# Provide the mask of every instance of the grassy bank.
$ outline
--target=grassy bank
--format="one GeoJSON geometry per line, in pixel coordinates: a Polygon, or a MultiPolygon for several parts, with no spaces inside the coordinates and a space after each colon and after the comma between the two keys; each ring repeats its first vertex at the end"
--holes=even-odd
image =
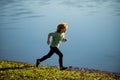
{"type": "Polygon", "coordinates": [[[57,67],[47,66],[40,66],[37,68],[33,66],[35,65],[31,64],[24,63],[18,62],[8,61],[4,60],[0,60],[0,80],[120,80],[120,78],[118,75],[117,77],[115,73],[105,72],[97,70],[87,70],[83,69],[85,70],[81,69],[77,70],[69,69],[62,71],[60,71],[57,67]]]}

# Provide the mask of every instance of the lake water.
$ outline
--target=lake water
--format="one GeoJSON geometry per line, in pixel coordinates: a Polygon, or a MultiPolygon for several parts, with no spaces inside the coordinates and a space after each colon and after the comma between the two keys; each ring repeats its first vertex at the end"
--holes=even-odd
{"type": "MultiPolygon", "coordinates": [[[[60,49],[63,52],[64,56],[64,65],[66,66],[70,66],[86,68],[90,68],[108,71],[116,72],[120,72],[120,18],[120,0],[62,0],[58,1],[54,0],[0,0],[0,59],[10,60],[17,61],[32,63],[35,63],[36,59],[39,58],[48,53],[49,49],[49,47],[46,43],[48,33],[51,32],[55,31],[56,27],[59,23],[64,22],[68,23],[69,27],[66,33],[66,37],[68,38],[68,42],[64,43],[61,44],[60,49]]],[[[52,57],[45,61],[40,64],[44,65],[54,65],[58,66],[58,57],[57,55],[53,55],[52,57]]]]}

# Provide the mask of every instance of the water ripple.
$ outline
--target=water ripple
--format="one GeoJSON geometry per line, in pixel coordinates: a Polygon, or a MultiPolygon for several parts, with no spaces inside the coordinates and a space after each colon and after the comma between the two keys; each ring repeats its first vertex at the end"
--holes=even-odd
{"type": "Polygon", "coordinates": [[[42,14],[37,14],[30,9],[29,6],[35,6],[37,4],[43,4],[39,6],[42,6],[48,4],[48,2],[51,0],[45,0],[47,1],[42,0],[38,1],[40,0],[33,1],[31,0],[27,1],[29,0],[20,0],[22,1],[16,0],[1,0],[0,3],[0,19],[1,17],[0,22],[1,20],[0,24],[4,24],[5,23],[6,24],[5,20],[6,18],[8,22],[9,19],[10,22],[13,21],[19,20],[25,18],[38,18],[46,16],[42,14]]]}
{"type": "MultiPolygon", "coordinates": [[[[12,21],[15,21],[28,18],[28,19],[31,18],[40,18],[45,17],[45,13],[41,13],[43,6],[51,5],[54,0],[34,0],[36,1],[30,0],[0,0],[0,24],[5,23],[6,23],[7,20],[8,22],[8,23],[12,21]],[[37,8],[39,9],[36,9],[37,8]],[[40,11],[37,11],[38,10],[40,11]]],[[[68,6],[70,8],[76,9],[75,8],[82,10],[81,9],[84,11],[88,11],[89,12],[84,12],[90,14],[92,14],[90,13],[95,14],[99,12],[107,12],[107,14],[113,14],[119,16],[120,16],[120,0],[61,0],[59,4],[57,5],[61,5],[68,6]],[[105,7],[106,11],[103,11],[105,7]]]]}
{"type": "Polygon", "coordinates": [[[92,12],[96,12],[99,11],[100,8],[106,8],[111,11],[108,12],[111,14],[115,14],[116,15],[120,14],[120,0],[62,0],[60,4],[61,4],[65,5],[69,7],[73,7],[76,8],[74,7],[81,9],[88,9],[92,12]],[[94,11],[95,10],[97,11],[94,11]]]}

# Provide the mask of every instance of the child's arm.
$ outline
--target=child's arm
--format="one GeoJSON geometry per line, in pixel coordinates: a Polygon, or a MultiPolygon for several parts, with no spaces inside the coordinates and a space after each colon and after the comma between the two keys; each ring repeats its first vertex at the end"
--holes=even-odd
{"type": "Polygon", "coordinates": [[[51,33],[48,34],[47,44],[48,44],[49,46],[50,42],[51,33]]]}
{"type": "Polygon", "coordinates": [[[68,41],[66,37],[65,39],[65,33],[63,33],[63,37],[62,42],[64,42],[68,41]]]}

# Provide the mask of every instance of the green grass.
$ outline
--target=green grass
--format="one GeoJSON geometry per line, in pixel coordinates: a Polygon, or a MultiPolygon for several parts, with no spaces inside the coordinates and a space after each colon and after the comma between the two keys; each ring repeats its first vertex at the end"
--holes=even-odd
{"type": "Polygon", "coordinates": [[[0,80],[120,80],[120,77],[117,77],[111,73],[108,74],[108,73],[101,72],[96,70],[97,71],[81,70],[74,70],[70,69],[64,70],[62,71],[57,68],[58,67],[48,66],[40,66],[37,68],[33,66],[35,65],[31,64],[24,63],[18,62],[8,61],[4,60],[0,60],[0,80]]]}

